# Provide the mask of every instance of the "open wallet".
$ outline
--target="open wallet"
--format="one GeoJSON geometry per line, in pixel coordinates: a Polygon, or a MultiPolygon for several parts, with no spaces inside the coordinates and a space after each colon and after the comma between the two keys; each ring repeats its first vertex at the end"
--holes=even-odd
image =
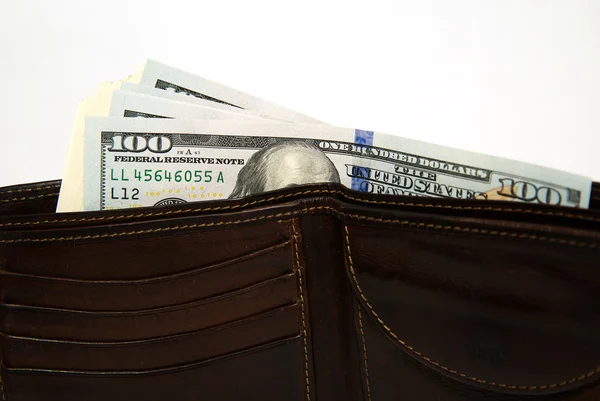
{"type": "Polygon", "coordinates": [[[513,203],[370,195],[329,184],[296,187],[242,199],[191,203],[161,207],[55,214],[60,181],[55,181],[0,188],[1,391],[3,401],[195,401],[199,400],[410,401],[600,401],[600,184],[593,184],[590,210],[513,203]]]}

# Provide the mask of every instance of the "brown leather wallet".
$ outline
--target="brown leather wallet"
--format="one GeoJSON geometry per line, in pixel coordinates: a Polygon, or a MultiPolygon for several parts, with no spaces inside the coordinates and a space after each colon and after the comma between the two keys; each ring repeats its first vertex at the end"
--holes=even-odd
{"type": "Polygon", "coordinates": [[[466,201],[365,195],[334,185],[299,187],[243,199],[114,211],[55,214],[59,181],[0,188],[1,390],[3,401],[56,401],[338,400],[497,401],[600,400],[600,187],[595,183],[591,210],[580,210],[513,203],[466,201]]]}

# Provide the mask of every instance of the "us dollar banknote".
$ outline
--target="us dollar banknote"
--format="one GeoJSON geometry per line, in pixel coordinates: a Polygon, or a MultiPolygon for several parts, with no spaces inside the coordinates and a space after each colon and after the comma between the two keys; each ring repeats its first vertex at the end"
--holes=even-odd
{"type": "MultiPolygon", "coordinates": [[[[258,113],[227,106],[220,106],[216,103],[198,99],[192,102],[186,101],[175,101],[164,96],[167,92],[151,88],[144,90],[138,85],[123,81],[116,82],[105,82],[99,86],[93,96],[88,97],[80,104],[71,136],[66,166],[63,177],[63,190],[59,198],[59,204],[67,209],[71,209],[69,205],[74,199],[64,199],[64,193],[80,193],[84,177],[83,161],[84,153],[84,123],[86,117],[99,116],[162,118],[213,119],[244,120],[250,119],[264,120],[258,113]],[[161,96],[154,96],[158,91],[161,96]]],[[[178,96],[179,100],[186,98],[178,96]]]]}
{"type": "Polygon", "coordinates": [[[503,200],[586,208],[589,202],[591,181],[587,178],[552,169],[481,154],[435,145],[370,131],[320,125],[254,121],[146,119],[105,118],[86,118],[83,185],[79,192],[61,193],[60,211],[120,209],[242,197],[288,187],[323,182],[337,182],[355,190],[369,193],[466,199],[503,200]]]}
{"type": "Polygon", "coordinates": [[[168,99],[131,92],[119,90],[112,93],[108,116],[121,117],[167,118],[194,119],[258,120],[263,122],[265,119],[254,114],[241,111],[229,110],[194,104],[186,102],[173,101],[168,99]]]}
{"type": "Polygon", "coordinates": [[[170,90],[164,90],[148,86],[144,86],[130,82],[122,82],[119,89],[123,92],[132,93],[173,101],[179,104],[183,103],[207,107],[233,112],[240,114],[250,115],[258,117],[262,117],[260,113],[252,110],[244,109],[216,102],[211,101],[193,96],[187,95],[170,90]]]}
{"type": "Polygon", "coordinates": [[[140,72],[133,77],[130,81],[141,85],[212,102],[216,105],[233,107],[239,110],[250,110],[258,113],[261,117],[299,123],[321,123],[320,121],[310,117],[227,86],[149,59],[140,72]]]}

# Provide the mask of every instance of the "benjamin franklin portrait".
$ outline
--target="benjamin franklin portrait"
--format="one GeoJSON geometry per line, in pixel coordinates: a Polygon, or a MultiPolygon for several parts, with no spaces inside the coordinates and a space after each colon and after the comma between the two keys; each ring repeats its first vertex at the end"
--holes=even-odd
{"type": "Polygon", "coordinates": [[[307,184],[327,182],[340,182],[339,173],[332,162],[318,147],[305,142],[295,141],[276,143],[265,147],[251,156],[238,175],[235,187],[229,198],[239,198],[268,191],[307,184]]]}

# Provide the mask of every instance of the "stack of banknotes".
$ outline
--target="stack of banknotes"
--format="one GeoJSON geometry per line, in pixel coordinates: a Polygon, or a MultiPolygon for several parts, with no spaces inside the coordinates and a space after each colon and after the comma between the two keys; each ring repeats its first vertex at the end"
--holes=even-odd
{"type": "Polygon", "coordinates": [[[335,182],[357,191],[378,194],[463,199],[499,200],[588,208],[591,188],[590,179],[565,172],[488,155],[450,148],[367,130],[336,127],[226,86],[148,59],[140,72],[118,82],[102,84],[93,96],[86,98],[80,105],[74,125],[57,211],[104,210],[168,205],[198,201],[239,198],[284,188],[324,182],[335,182]]]}

